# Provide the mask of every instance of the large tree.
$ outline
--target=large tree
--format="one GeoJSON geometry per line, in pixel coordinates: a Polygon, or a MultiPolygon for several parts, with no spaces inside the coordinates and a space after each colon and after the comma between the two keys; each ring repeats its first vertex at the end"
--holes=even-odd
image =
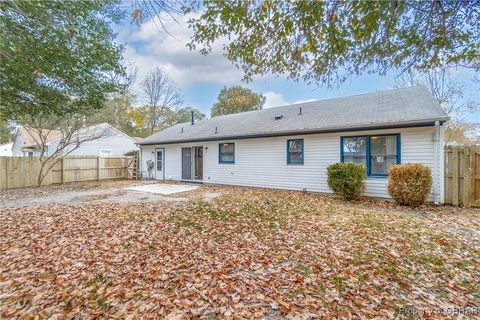
{"type": "Polygon", "coordinates": [[[202,53],[207,54],[215,41],[223,41],[227,57],[243,69],[247,80],[255,75],[284,74],[294,79],[301,79],[323,84],[339,83],[346,80],[350,75],[365,72],[376,72],[383,74],[393,68],[404,70],[413,69],[420,70],[434,66],[459,65],[480,70],[479,46],[480,42],[480,4],[478,0],[464,1],[419,1],[415,0],[395,1],[317,1],[313,0],[293,1],[269,0],[257,1],[226,0],[222,1],[206,1],[198,17],[192,18],[190,24],[194,33],[189,47],[193,49],[199,47],[202,53]]]}
{"type": "Polygon", "coordinates": [[[193,111],[194,115],[194,120],[196,121],[203,120],[207,119],[206,115],[199,110],[195,108],[191,107],[183,107],[179,109],[173,114],[173,119],[175,124],[178,123],[190,122],[191,120],[191,114],[193,111]]]}
{"type": "Polygon", "coordinates": [[[449,122],[445,131],[445,143],[454,143],[462,145],[470,145],[475,144],[480,142],[480,137],[479,124],[477,123],[466,121],[460,121],[449,122]]]}
{"type": "Polygon", "coordinates": [[[101,108],[108,93],[117,90],[110,74],[123,74],[123,69],[119,63],[122,52],[121,46],[114,41],[115,36],[109,23],[119,21],[123,13],[115,8],[116,1],[86,1],[70,1],[66,3],[59,1],[0,1],[0,21],[2,30],[0,38],[0,87],[2,99],[1,110],[3,116],[14,121],[17,116],[29,115],[33,117],[38,113],[49,113],[59,115],[67,114],[71,112],[86,112],[92,109],[101,108]]]}
{"type": "Polygon", "coordinates": [[[143,138],[149,135],[148,131],[146,127],[146,110],[144,106],[130,106],[126,113],[126,120],[127,118],[126,124],[127,124],[123,131],[127,134],[133,137],[141,137],[143,138]]]}
{"type": "Polygon", "coordinates": [[[65,150],[78,147],[85,139],[78,135],[85,116],[102,107],[107,96],[119,89],[113,78],[114,75],[123,75],[124,71],[120,63],[123,48],[114,41],[115,35],[111,28],[111,23],[118,22],[124,13],[117,8],[117,1],[96,1],[92,0],[76,1],[0,1],[0,23],[2,31],[0,37],[0,93],[1,97],[0,114],[4,119],[12,120],[28,128],[37,136],[42,167],[38,180],[40,184],[50,168],[66,154],[65,150]],[[48,131],[61,130],[62,140],[56,150],[47,150],[48,131]]]}
{"type": "Polygon", "coordinates": [[[158,67],[148,73],[142,83],[142,86],[144,93],[148,100],[148,104],[145,108],[145,124],[150,135],[159,130],[162,130],[170,126],[171,113],[179,109],[183,103],[183,99],[181,94],[175,83],[170,79],[168,77],[164,70],[158,67]]]}
{"type": "Polygon", "coordinates": [[[229,88],[225,87],[220,91],[217,101],[213,106],[211,112],[212,117],[223,115],[236,113],[248,111],[258,110],[262,109],[266,99],[261,93],[256,93],[249,89],[239,86],[234,86],[229,88]]]}
{"type": "Polygon", "coordinates": [[[138,69],[135,67],[129,70],[126,77],[114,75],[113,80],[121,90],[119,90],[109,95],[107,101],[105,101],[104,106],[89,116],[87,120],[87,124],[97,124],[105,122],[124,132],[130,128],[128,121],[127,113],[130,107],[131,108],[136,97],[133,91],[133,87],[136,80],[138,69]]]}
{"type": "Polygon", "coordinates": [[[2,144],[7,143],[12,141],[14,137],[14,128],[12,124],[8,121],[4,119],[0,116],[0,144],[2,144]]]}
{"type": "MultiPolygon", "coordinates": [[[[134,107],[132,106],[127,113],[127,123],[123,129],[124,132],[132,136],[145,137],[149,135],[151,131],[147,120],[150,114],[149,106],[142,106],[134,107]]],[[[195,121],[203,120],[206,119],[206,115],[196,108],[188,107],[181,107],[175,110],[169,109],[165,109],[162,115],[161,123],[162,125],[162,130],[178,123],[187,122],[191,122],[191,113],[193,110],[195,121]]]]}

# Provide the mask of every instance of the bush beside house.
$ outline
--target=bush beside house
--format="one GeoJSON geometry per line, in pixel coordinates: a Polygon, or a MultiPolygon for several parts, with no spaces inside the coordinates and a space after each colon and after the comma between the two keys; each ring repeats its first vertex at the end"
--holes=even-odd
{"type": "Polygon", "coordinates": [[[137,156],[139,155],[139,151],[137,150],[132,150],[130,151],[129,151],[125,153],[124,152],[124,156],[137,156]]]}
{"type": "Polygon", "coordinates": [[[336,163],[327,167],[327,173],[328,177],[327,180],[328,185],[333,192],[347,200],[354,200],[360,198],[361,195],[364,189],[364,184],[366,177],[365,167],[363,164],[347,163],[336,163]]]}
{"type": "Polygon", "coordinates": [[[391,166],[388,172],[389,176],[388,187],[388,191],[391,197],[398,203],[402,205],[413,206],[418,206],[426,202],[432,185],[431,169],[421,164],[415,163],[396,165],[391,166]]]}

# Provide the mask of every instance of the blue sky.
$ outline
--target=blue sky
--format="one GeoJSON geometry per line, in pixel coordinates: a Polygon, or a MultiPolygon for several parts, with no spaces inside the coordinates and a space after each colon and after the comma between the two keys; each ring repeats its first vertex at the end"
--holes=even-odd
{"type": "MultiPolygon", "coordinates": [[[[191,33],[186,22],[189,17],[184,17],[174,21],[163,21],[171,35],[159,31],[151,20],[145,22],[139,27],[127,20],[121,25],[115,27],[119,41],[126,43],[125,58],[125,64],[138,66],[138,83],[142,80],[146,74],[156,66],[162,67],[175,82],[183,93],[185,104],[199,109],[209,116],[211,107],[215,101],[221,88],[239,84],[264,94],[267,99],[264,107],[272,107],[299,102],[331,98],[391,89],[394,82],[393,76],[366,75],[354,76],[338,87],[328,88],[322,88],[314,84],[309,85],[302,81],[288,80],[284,77],[257,77],[252,82],[246,83],[242,82],[242,71],[237,69],[222,54],[222,46],[220,42],[215,44],[211,54],[204,56],[196,51],[190,51],[185,45],[189,40],[191,33]]],[[[459,74],[459,78],[466,81],[466,99],[479,101],[478,86],[469,80],[474,76],[473,71],[463,71],[459,74]]],[[[464,113],[465,118],[471,121],[480,122],[480,109],[473,113],[464,113]]],[[[138,104],[145,102],[138,84],[136,90],[138,104]]]]}

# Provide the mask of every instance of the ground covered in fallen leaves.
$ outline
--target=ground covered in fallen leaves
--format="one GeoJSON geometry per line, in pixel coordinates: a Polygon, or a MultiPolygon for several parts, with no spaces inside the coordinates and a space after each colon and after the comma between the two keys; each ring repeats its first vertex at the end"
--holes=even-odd
{"type": "Polygon", "coordinates": [[[0,214],[0,318],[67,318],[71,319],[112,318],[221,319],[228,318],[267,319],[300,318],[413,318],[456,318],[460,315],[448,315],[449,310],[462,313],[466,318],[479,318],[480,298],[480,227],[480,210],[425,207],[420,210],[409,210],[385,203],[369,201],[350,203],[331,197],[308,193],[232,187],[202,186],[186,202],[128,204],[108,203],[71,206],[52,204],[36,207],[3,210],[0,214]],[[221,196],[209,202],[203,201],[202,192],[220,192],[221,196]]]}

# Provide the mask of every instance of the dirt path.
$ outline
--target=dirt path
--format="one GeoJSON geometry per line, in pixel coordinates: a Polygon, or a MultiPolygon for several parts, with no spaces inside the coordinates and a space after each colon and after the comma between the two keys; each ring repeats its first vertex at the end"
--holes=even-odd
{"type": "Polygon", "coordinates": [[[21,199],[8,200],[2,203],[2,208],[14,208],[36,206],[53,203],[66,204],[73,205],[89,203],[115,202],[118,203],[141,202],[170,201],[185,201],[189,199],[186,197],[170,197],[152,193],[132,191],[121,188],[115,188],[111,189],[78,191],[72,191],[60,193],[55,193],[39,197],[33,197],[21,199]]]}
{"type": "Polygon", "coordinates": [[[199,197],[205,201],[209,202],[219,196],[220,192],[204,192],[200,190],[193,192],[184,192],[167,195],[131,190],[126,190],[125,187],[129,187],[140,186],[153,183],[152,181],[112,181],[104,183],[90,183],[49,186],[38,188],[29,188],[10,190],[3,192],[0,201],[0,208],[4,209],[9,208],[16,208],[37,206],[54,203],[61,204],[72,205],[104,203],[130,203],[153,202],[163,201],[166,202],[180,202],[189,200],[192,197],[199,197]]]}

